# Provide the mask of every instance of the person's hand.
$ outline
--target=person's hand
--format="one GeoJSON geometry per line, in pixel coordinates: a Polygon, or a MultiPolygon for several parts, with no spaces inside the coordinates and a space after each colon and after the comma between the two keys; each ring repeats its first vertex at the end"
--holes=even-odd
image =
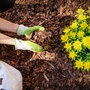
{"type": "Polygon", "coordinates": [[[25,30],[23,34],[28,38],[31,32],[36,31],[42,31],[43,32],[45,30],[44,27],[40,26],[33,26],[35,27],[31,27],[25,30]]]}
{"type": "Polygon", "coordinates": [[[17,51],[17,49],[26,50],[30,50],[34,52],[42,52],[43,50],[43,48],[39,45],[35,43],[28,41],[21,40],[15,39],[15,47],[17,51]]]}
{"type": "MultiPolygon", "coordinates": [[[[34,52],[42,52],[43,50],[43,48],[39,45],[33,42],[21,40],[15,39],[15,48],[17,49],[26,50],[30,50],[34,52]]],[[[18,29],[17,30],[17,35],[25,35],[28,39],[30,34],[30,33],[34,31],[42,31],[42,33],[45,29],[45,28],[41,26],[27,27],[23,25],[19,25],[18,29]]]]}
{"type": "Polygon", "coordinates": [[[44,27],[40,26],[28,27],[27,27],[23,25],[19,25],[19,26],[17,30],[17,35],[24,35],[28,38],[31,32],[36,31],[42,31],[42,32],[46,29],[44,27]]]}

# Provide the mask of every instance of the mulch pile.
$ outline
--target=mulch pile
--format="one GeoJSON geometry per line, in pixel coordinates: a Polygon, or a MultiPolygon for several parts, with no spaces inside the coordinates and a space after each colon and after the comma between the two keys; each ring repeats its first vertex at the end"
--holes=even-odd
{"type": "MultiPolygon", "coordinates": [[[[38,4],[21,5],[17,4],[11,9],[3,13],[0,13],[0,17],[1,17],[15,23],[22,24],[23,24],[30,27],[40,25],[45,27],[45,29],[46,29],[44,33],[46,36],[45,36],[42,34],[34,32],[32,40],[43,46],[47,46],[48,44],[48,50],[45,51],[41,53],[35,53],[30,51],[16,50],[15,50],[14,46],[6,45],[0,45],[0,60],[1,60],[11,65],[16,68],[22,73],[23,79],[23,90],[89,90],[90,88],[90,72],[79,70],[76,69],[74,65],[74,62],[69,59],[67,53],[63,47],[64,45],[61,41],[61,35],[64,33],[62,32],[65,27],[70,25],[73,19],[74,21],[76,12],[76,10],[81,7],[85,8],[86,10],[89,5],[89,0],[78,0],[80,1],[74,0],[73,1],[68,3],[64,2],[62,3],[59,1],[60,2],[55,2],[59,0],[54,0],[53,1],[53,2],[38,4]]],[[[11,37],[20,39],[27,40],[24,36],[17,36],[17,35],[13,33],[0,31],[2,33],[11,37]]],[[[31,38],[29,39],[30,41],[31,39],[31,38]]],[[[71,0],[67,0],[69,1],[71,0]]]]}

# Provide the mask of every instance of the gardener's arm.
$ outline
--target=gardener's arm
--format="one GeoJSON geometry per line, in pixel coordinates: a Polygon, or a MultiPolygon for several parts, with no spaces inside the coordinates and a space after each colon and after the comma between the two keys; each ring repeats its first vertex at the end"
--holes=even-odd
{"type": "Polygon", "coordinates": [[[15,45],[15,39],[12,38],[0,33],[0,44],[6,44],[11,45],[15,45]]]}
{"type": "MultiPolygon", "coordinates": [[[[38,26],[31,27],[27,27],[23,25],[19,25],[8,21],[0,18],[0,30],[12,32],[17,33],[17,35],[26,35],[24,36],[29,37],[30,33],[33,31],[39,30],[40,31],[44,31],[45,30],[44,27],[38,26]]],[[[40,52],[43,51],[42,47],[39,45],[29,41],[27,41],[15,39],[12,38],[7,36],[0,33],[0,44],[6,44],[11,45],[15,45],[15,47],[16,49],[29,50],[36,52],[40,52]]]]}
{"type": "Polygon", "coordinates": [[[42,52],[43,50],[41,46],[32,42],[28,41],[20,40],[12,38],[0,33],[0,44],[14,45],[15,47],[15,49],[28,50],[30,50],[34,52],[42,52]]]}
{"type": "Polygon", "coordinates": [[[8,21],[1,18],[0,19],[0,30],[12,32],[16,33],[16,31],[19,25],[8,21]]]}
{"type": "Polygon", "coordinates": [[[39,26],[29,27],[23,25],[19,25],[11,22],[3,19],[1,17],[0,20],[0,30],[12,32],[17,33],[17,35],[26,35],[24,36],[29,37],[30,33],[33,31],[38,31],[36,30],[40,31],[44,31],[45,30],[44,27],[39,26]]]}

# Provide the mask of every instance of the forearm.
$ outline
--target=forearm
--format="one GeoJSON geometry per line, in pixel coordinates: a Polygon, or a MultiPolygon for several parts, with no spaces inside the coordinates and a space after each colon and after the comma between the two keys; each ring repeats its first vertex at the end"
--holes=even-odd
{"type": "Polygon", "coordinates": [[[6,44],[11,45],[15,45],[15,39],[14,39],[10,37],[0,33],[0,44],[6,44]]]}
{"type": "Polygon", "coordinates": [[[1,18],[0,19],[0,30],[12,32],[16,33],[17,27],[18,29],[18,24],[13,23],[9,21],[5,20],[1,18]]]}

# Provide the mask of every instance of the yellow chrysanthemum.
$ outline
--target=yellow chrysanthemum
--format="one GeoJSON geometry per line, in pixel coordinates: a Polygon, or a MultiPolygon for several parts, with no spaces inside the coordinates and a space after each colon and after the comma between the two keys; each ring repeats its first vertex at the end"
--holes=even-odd
{"type": "Polygon", "coordinates": [[[78,55],[73,51],[70,51],[69,54],[69,58],[73,59],[74,60],[76,59],[74,58],[78,55]]]}
{"type": "Polygon", "coordinates": [[[83,62],[79,59],[80,60],[75,62],[76,66],[74,67],[78,67],[76,68],[81,69],[79,68],[83,69],[83,62]]]}
{"type": "Polygon", "coordinates": [[[79,51],[83,50],[82,49],[82,43],[78,40],[76,41],[75,41],[73,45],[75,47],[73,48],[79,51]]]}
{"type": "Polygon", "coordinates": [[[66,42],[68,39],[68,35],[66,33],[64,36],[63,34],[61,38],[62,42],[66,42]]]}
{"type": "Polygon", "coordinates": [[[84,11],[81,7],[81,9],[78,9],[76,12],[80,14],[84,12],[85,10],[84,11]]]}
{"type": "Polygon", "coordinates": [[[69,36],[72,36],[74,38],[76,35],[76,33],[74,32],[70,32],[69,36]]]}
{"type": "Polygon", "coordinates": [[[90,18],[90,16],[87,15],[86,17],[87,19],[90,18]]]}
{"type": "Polygon", "coordinates": [[[88,71],[90,70],[90,62],[88,61],[84,63],[84,69],[88,71]]]}
{"type": "Polygon", "coordinates": [[[90,36],[86,37],[83,37],[82,44],[83,42],[83,45],[90,49],[90,36]]]}
{"type": "Polygon", "coordinates": [[[65,47],[67,51],[71,49],[71,43],[66,43],[64,47],[64,49],[65,47]]]}
{"type": "Polygon", "coordinates": [[[68,33],[70,31],[69,27],[66,27],[63,32],[66,33],[68,33]]]}
{"type": "Polygon", "coordinates": [[[72,24],[73,23],[77,23],[77,20],[73,20],[72,24]]]}
{"type": "Polygon", "coordinates": [[[70,27],[74,29],[76,29],[78,26],[78,24],[76,20],[75,20],[70,27]]]}
{"type": "Polygon", "coordinates": [[[80,25],[84,30],[87,26],[88,28],[88,24],[85,22],[84,22],[80,25]]]}
{"type": "Polygon", "coordinates": [[[85,20],[86,18],[86,16],[82,14],[79,14],[78,19],[81,20],[85,20]]]}
{"type": "Polygon", "coordinates": [[[90,9],[90,7],[87,8],[90,9]]]}
{"type": "Polygon", "coordinates": [[[78,37],[83,37],[85,33],[83,31],[79,31],[77,34],[78,37]]]}

